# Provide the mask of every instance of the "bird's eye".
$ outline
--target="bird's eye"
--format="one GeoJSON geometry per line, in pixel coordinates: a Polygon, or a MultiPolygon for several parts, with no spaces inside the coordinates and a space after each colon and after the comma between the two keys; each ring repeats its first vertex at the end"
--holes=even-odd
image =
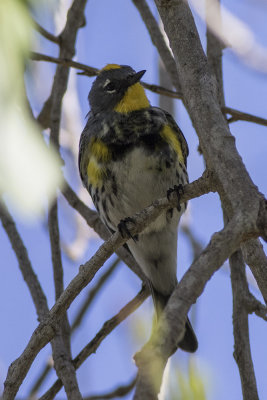
{"type": "Polygon", "coordinates": [[[113,84],[115,83],[110,82],[105,86],[105,90],[109,92],[114,92],[116,89],[115,85],[113,84]]]}

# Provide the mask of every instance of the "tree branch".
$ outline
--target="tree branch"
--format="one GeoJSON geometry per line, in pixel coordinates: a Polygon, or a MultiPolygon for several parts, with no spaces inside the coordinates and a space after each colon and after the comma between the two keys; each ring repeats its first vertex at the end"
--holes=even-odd
{"type": "Polygon", "coordinates": [[[85,72],[87,76],[95,76],[97,75],[99,71],[97,68],[91,67],[85,64],[79,63],[70,59],[64,58],[58,58],[35,52],[31,52],[30,56],[32,60],[39,61],[45,61],[55,63],[59,65],[67,66],[70,67],[81,70],[85,72]]]}
{"type": "MultiPolygon", "coordinates": [[[[83,203],[69,185],[65,181],[64,189],[62,193],[68,202],[71,207],[72,207],[84,218],[88,225],[90,227],[104,240],[110,239],[111,234],[101,220],[98,213],[92,210],[83,203]]],[[[116,253],[125,264],[144,282],[146,282],[146,278],[144,274],[137,263],[134,259],[129,251],[122,247],[117,250],[116,253]]]]}
{"type": "Polygon", "coordinates": [[[121,260],[117,257],[115,260],[107,270],[99,279],[97,283],[95,285],[88,293],[86,297],[82,303],[78,312],[74,318],[73,322],[71,326],[71,331],[72,333],[78,328],[81,323],[86,312],[99,292],[100,290],[106,282],[110,277],[113,272],[114,272],[121,260]]]}
{"type": "Polygon", "coordinates": [[[232,117],[228,119],[228,123],[230,123],[238,121],[245,121],[254,123],[259,124],[265,126],[267,126],[267,120],[263,118],[247,113],[239,111],[235,109],[229,107],[223,106],[222,109],[223,113],[232,115],[230,116],[232,117]]]}
{"type": "Polygon", "coordinates": [[[242,252],[245,260],[249,267],[255,279],[266,304],[267,304],[267,258],[264,252],[263,247],[259,240],[251,240],[244,242],[241,246],[242,252]]]}
{"type": "MultiPolygon", "coordinates": [[[[100,278],[93,288],[89,291],[85,299],[81,304],[79,309],[75,317],[71,326],[71,335],[79,327],[84,317],[86,312],[92,303],[99,291],[110,276],[114,271],[121,260],[117,258],[100,278]]],[[[40,387],[53,366],[53,363],[46,363],[42,370],[39,374],[39,378],[38,376],[36,383],[34,383],[32,388],[30,391],[30,396],[36,395],[37,392],[40,387]]]]}
{"type": "MultiPolygon", "coordinates": [[[[88,262],[81,266],[77,275],[69,284],[50,311],[45,320],[35,329],[29,342],[21,356],[10,365],[5,383],[4,400],[11,400],[16,394],[33,361],[38,353],[56,334],[56,327],[59,319],[68,308],[84,287],[92,280],[96,273],[102,266],[107,259],[128,239],[123,237],[117,232],[111,236],[109,240],[102,245],[95,254],[88,262]]],[[[132,218],[134,222],[133,227],[129,226],[128,228],[132,236],[134,236],[139,233],[159,216],[165,210],[177,206],[177,199],[174,194],[170,199],[166,198],[160,199],[154,202],[140,213],[135,214],[132,218]]],[[[212,175],[204,176],[184,187],[184,193],[181,197],[180,202],[185,202],[194,197],[197,197],[212,190],[212,175]]]]}
{"type": "Polygon", "coordinates": [[[234,347],[234,357],[238,366],[241,380],[243,399],[246,400],[259,399],[257,389],[257,387],[252,358],[251,353],[249,336],[248,315],[246,308],[246,299],[249,295],[248,285],[246,280],[245,267],[243,260],[241,251],[239,250],[230,256],[231,277],[233,296],[233,317],[234,339],[235,342],[234,347]]]}
{"type": "Polygon", "coordinates": [[[131,392],[134,387],[136,383],[136,377],[135,377],[126,385],[120,386],[111,392],[100,394],[102,395],[93,395],[84,397],[84,400],[98,400],[111,399],[116,398],[123,397],[129,393],[130,392],[131,392]]]}
{"type": "MultiPolygon", "coordinates": [[[[72,400],[82,399],[81,393],[80,393],[76,376],[71,360],[70,329],[67,314],[65,311],[58,322],[57,334],[51,342],[53,353],[54,367],[59,378],[62,380],[68,399],[72,400]]],[[[56,201],[49,211],[49,217],[48,221],[49,229],[50,243],[52,254],[52,262],[54,275],[55,295],[57,301],[64,290],[63,275],[63,269],[61,255],[60,241],[58,220],[57,201],[56,201]]]]}
{"type": "MultiPolygon", "coordinates": [[[[210,66],[215,76],[217,84],[217,98],[219,103],[221,107],[225,105],[224,89],[223,82],[222,56],[222,52],[224,45],[213,33],[207,26],[206,34],[207,40],[207,59],[210,66]]],[[[210,0],[206,0],[206,14],[208,18],[210,11],[211,4],[210,0]]],[[[218,23],[222,24],[221,17],[218,23]]],[[[220,27],[217,28],[220,29],[220,27]]]]}
{"type": "MultiPolygon", "coordinates": [[[[104,323],[102,327],[96,335],[81,351],[73,360],[73,364],[76,370],[80,367],[83,363],[91,354],[96,352],[97,349],[105,338],[123,321],[139,307],[145,300],[149,295],[149,290],[147,287],[143,287],[139,293],[125,306],[113,317],[104,323]]],[[[51,387],[39,400],[52,400],[61,388],[63,383],[58,379],[51,387]]]]}
{"type": "Polygon", "coordinates": [[[214,234],[208,245],[197,259],[193,263],[187,271],[171,296],[157,327],[150,340],[134,358],[138,367],[138,379],[134,399],[156,399],[159,392],[163,373],[169,356],[176,350],[179,342],[183,336],[186,318],[190,307],[202,293],[206,284],[211,277],[220,267],[230,255],[234,251],[239,247],[243,234],[243,227],[238,217],[228,223],[226,227],[221,231],[214,234]]]}
{"type": "Polygon", "coordinates": [[[37,31],[38,32],[44,37],[50,41],[55,43],[58,44],[60,43],[60,41],[59,37],[52,34],[42,27],[38,22],[34,21],[34,25],[37,31]]]}
{"type": "Polygon", "coordinates": [[[164,0],[155,0],[165,27],[176,61],[183,88],[184,101],[200,140],[201,147],[208,167],[214,171],[218,185],[218,190],[229,217],[237,210],[248,210],[248,202],[250,202],[252,214],[247,220],[255,225],[259,209],[259,203],[262,197],[253,184],[246,170],[236,149],[234,140],[229,131],[224,117],[216,100],[216,84],[214,78],[210,73],[206,57],[203,51],[197,30],[190,10],[187,3],[182,0],[173,0],[170,4],[164,0]],[[225,170],[229,171],[226,177],[225,170]]]}
{"type": "Polygon", "coordinates": [[[43,321],[49,311],[46,297],[38,279],[32,267],[31,261],[30,261],[27,250],[18,231],[17,230],[16,225],[12,217],[3,203],[1,198],[0,205],[0,218],[3,226],[8,236],[13,249],[16,255],[19,265],[20,270],[30,292],[38,317],[39,321],[43,321]]]}
{"type": "MultiPolygon", "coordinates": [[[[31,55],[32,60],[39,61],[45,61],[63,65],[78,69],[83,71],[80,75],[92,76],[96,76],[99,70],[93,67],[67,59],[62,59],[34,52],[32,52],[31,55]]],[[[267,126],[267,119],[266,119],[228,107],[224,106],[221,109],[225,115],[230,114],[233,118],[227,121],[229,123],[238,121],[238,120],[250,122],[265,126],[267,126]]],[[[182,95],[181,91],[174,91],[158,85],[153,84],[149,84],[142,81],[141,83],[143,87],[157,94],[167,96],[176,99],[182,99],[182,95]]],[[[38,122],[45,127],[42,123],[41,113],[38,118],[38,122]]]]}
{"type": "Polygon", "coordinates": [[[134,4],[138,10],[146,26],[150,36],[153,43],[157,49],[165,68],[168,73],[173,85],[178,93],[181,93],[181,87],[177,70],[175,61],[171,52],[159,27],[158,23],[152,13],[146,1],[147,0],[132,0],[134,4]]]}

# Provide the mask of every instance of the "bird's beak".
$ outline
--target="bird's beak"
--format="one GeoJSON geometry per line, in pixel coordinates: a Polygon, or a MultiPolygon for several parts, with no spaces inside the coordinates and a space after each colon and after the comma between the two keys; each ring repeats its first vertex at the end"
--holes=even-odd
{"type": "Polygon", "coordinates": [[[142,70],[138,72],[133,75],[129,78],[129,82],[130,86],[131,86],[140,81],[144,74],[145,74],[146,70],[142,70]]]}

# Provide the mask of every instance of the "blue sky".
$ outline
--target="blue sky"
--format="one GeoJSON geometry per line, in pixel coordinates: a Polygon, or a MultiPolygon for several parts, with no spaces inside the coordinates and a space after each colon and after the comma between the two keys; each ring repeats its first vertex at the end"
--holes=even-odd
{"type": "MultiPolygon", "coordinates": [[[[119,0],[89,0],[86,11],[87,26],[79,31],[76,57],[77,61],[100,68],[107,63],[128,64],[137,70],[146,69],[144,80],[150,83],[158,83],[157,53],[137,12],[131,1],[119,0]]],[[[233,358],[232,311],[232,298],[229,268],[226,266],[209,281],[205,291],[195,306],[195,324],[200,347],[194,357],[200,374],[207,383],[207,400],[234,400],[242,397],[238,370],[233,358]]],[[[149,336],[149,323],[153,313],[151,301],[147,300],[140,310],[105,340],[96,354],[89,359],[77,373],[82,392],[86,394],[104,391],[123,383],[127,383],[136,371],[132,357],[149,336]],[[145,327],[146,337],[135,335],[134,323],[143,319],[149,322],[145,327]]],[[[4,381],[8,366],[24,349],[37,322],[36,315],[26,286],[19,272],[16,259],[4,231],[0,226],[1,271],[0,290],[2,300],[0,304],[1,325],[0,358],[0,384],[4,381]]],[[[73,338],[73,355],[75,356],[100,328],[105,320],[111,317],[138,292],[141,283],[125,266],[120,265],[95,302],[83,323],[81,331],[73,338]]],[[[227,48],[223,64],[226,104],[231,107],[264,117],[266,113],[266,76],[250,69],[239,61],[227,48]]],[[[261,192],[267,192],[266,166],[267,132],[266,127],[244,122],[231,123],[231,131],[236,139],[236,145],[251,176],[261,192]]],[[[29,250],[29,254],[36,272],[52,307],[54,296],[50,250],[45,220],[30,226],[19,220],[18,228],[29,250]]],[[[211,194],[191,201],[191,222],[195,234],[206,246],[212,233],[222,228],[222,215],[217,194],[211,194]]],[[[260,398],[264,398],[267,391],[266,366],[267,348],[264,344],[267,332],[266,323],[253,315],[249,317],[252,353],[260,398]]],[[[231,2],[227,0],[224,4],[251,27],[260,42],[266,45],[267,27],[265,19],[267,7],[263,1],[248,0],[231,2]]],[[[176,101],[176,118],[188,141],[190,152],[188,166],[190,181],[197,178],[203,173],[204,163],[197,151],[198,139],[181,101],[176,101]]],[[[78,271],[79,264],[87,260],[99,246],[100,241],[93,239],[88,245],[88,249],[83,258],[76,263],[71,263],[67,258],[63,259],[66,285],[78,271]]],[[[178,255],[178,277],[180,278],[192,261],[191,250],[182,233],[179,238],[178,255]]],[[[88,111],[87,98],[92,79],[78,75],[77,82],[82,122],[88,111]]],[[[50,353],[50,347],[46,346],[35,361],[20,391],[20,396],[26,395],[33,379],[38,375],[38,369],[50,353]]],[[[67,240],[72,238],[72,228],[67,217],[69,211],[65,202],[61,199],[60,226],[63,238],[67,240]]],[[[48,29],[53,30],[50,13],[44,7],[37,18],[48,29]]],[[[178,351],[172,363],[186,370],[188,355],[178,351]]],[[[57,56],[56,45],[50,45],[38,38],[42,51],[57,56]]],[[[42,68],[50,71],[43,92],[44,100],[50,89],[53,66],[46,64],[42,68]]],[[[68,155],[64,153],[68,175],[77,176],[77,166],[69,163],[68,155]]],[[[69,309],[70,320],[74,314],[83,293],[69,309]]],[[[158,105],[158,96],[147,92],[152,105],[158,105]]],[[[205,42],[203,25],[197,17],[197,22],[203,42],[205,42]]],[[[52,372],[43,389],[48,388],[55,376],[52,372]]],[[[252,289],[253,293],[261,299],[258,290],[252,289]]],[[[35,102],[34,109],[38,111],[39,103],[35,102]]]]}

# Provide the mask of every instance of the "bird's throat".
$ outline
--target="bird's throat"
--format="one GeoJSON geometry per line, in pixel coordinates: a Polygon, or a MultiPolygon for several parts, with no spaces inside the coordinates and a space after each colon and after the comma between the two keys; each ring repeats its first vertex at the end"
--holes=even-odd
{"type": "Polygon", "coordinates": [[[118,103],[114,109],[116,112],[123,113],[127,113],[149,107],[150,105],[145,93],[144,89],[141,85],[140,83],[136,83],[128,88],[124,96],[120,102],[118,103]]]}

